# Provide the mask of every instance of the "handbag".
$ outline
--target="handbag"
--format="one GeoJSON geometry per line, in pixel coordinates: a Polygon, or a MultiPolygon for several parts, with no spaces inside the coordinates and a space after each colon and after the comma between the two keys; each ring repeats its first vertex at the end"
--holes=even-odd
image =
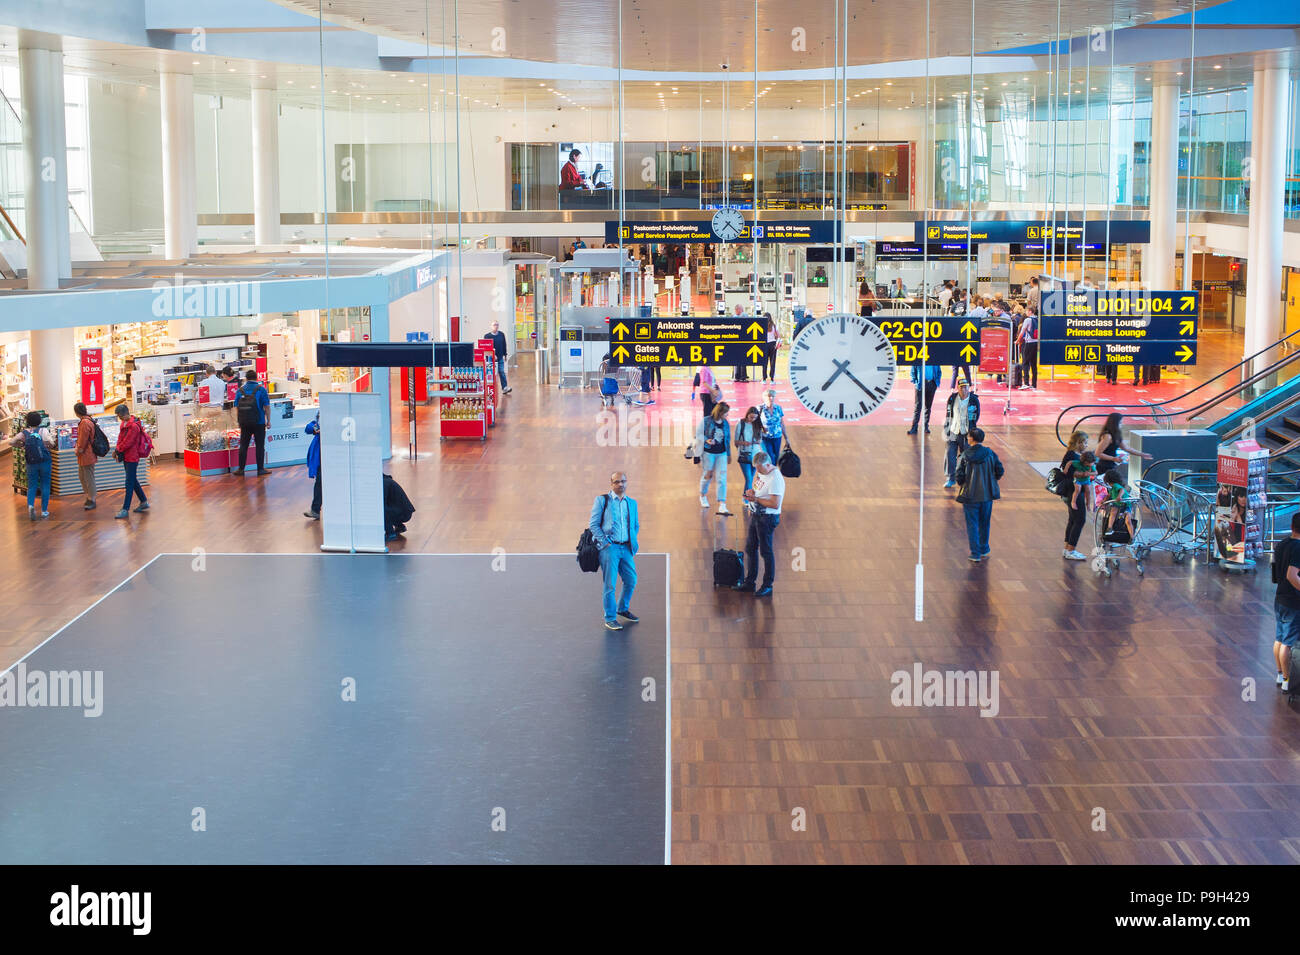
{"type": "Polygon", "coordinates": [[[752,464],[752,452],[748,451],[743,451],[738,454],[737,461],[740,464],[752,464]]]}
{"type": "Polygon", "coordinates": [[[784,449],[778,460],[778,466],[782,475],[789,478],[798,478],[801,474],[801,461],[790,445],[787,434],[784,449]]]}
{"type": "MultiPolygon", "coordinates": [[[[600,568],[599,547],[589,527],[582,530],[576,550],[577,554],[577,562],[584,573],[597,572],[600,568]]],[[[605,495],[602,503],[600,523],[602,524],[609,496],[605,495]]]]}

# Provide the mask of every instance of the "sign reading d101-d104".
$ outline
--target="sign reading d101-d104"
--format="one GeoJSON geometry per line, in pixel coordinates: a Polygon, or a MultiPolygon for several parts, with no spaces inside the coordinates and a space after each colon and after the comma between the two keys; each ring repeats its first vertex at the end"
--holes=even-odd
{"type": "Polygon", "coordinates": [[[1162,364],[1195,364],[1199,309],[1199,294],[1192,291],[1097,290],[1078,289],[1043,294],[1040,327],[1040,360],[1046,364],[1079,364],[1118,363],[1143,365],[1162,364]]]}
{"type": "Polygon", "coordinates": [[[725,318],[637,319],[610,319],[610,355],[615,363],[621,365],[741,365],[758,364],[765,357],[766,323],[752,316],[734,316],[725,318]]]}
{"type": "Polygon", "coordinates": [[[898,318],[881,316],[877,324],[894,348],[897,365],[959,365],[978,364],[980,356],[980,334],[977,322],[962,316],[943,316],[935,315],[922,318],[898,318]]]}

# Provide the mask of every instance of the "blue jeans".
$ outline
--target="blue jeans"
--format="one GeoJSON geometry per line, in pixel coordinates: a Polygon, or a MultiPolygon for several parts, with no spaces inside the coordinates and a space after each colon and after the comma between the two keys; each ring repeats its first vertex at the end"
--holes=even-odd
{"type": "Polygon", "coordinates": [[[630,601],[638,580],[633,555],[628,545],[611,543],[599,551],[603,580],[603,606],[605,621],[615,622],[617,612],[627,612],[630,608],[630,601]],[[615,576],[622,580],[623,586],[621,600],[615,601],[615,576]]]}
{"type": "Polygon", "coordinates": [[[989,553],[989,534],[993,502],[991,500],[978,503],[964,503],[963,506],[970,549],[970,556],[975,557],[982,557],[989,553]]]}
{"type": "Polygon", "coordinates": [[[744,490],[751,490],[755,471],[752,461],[747,462],[743,460],[739,460],[739,465],[745,478],[745,483],[744,490]]]}
{"type": "Polygon", "coordinates": [[[133,494],[138,494],[141,505],[147,502],[143,489],[138,480],[137,475],[139,462],[128,462],[123,462],[125,473],[125,496],[122,510],[128,510],[132,502],[133,494]]]}
{"type": "Polygon", "coordinates": [[[751,518],[747,534],[746,549],[747,575],[743,585],[751,588],[755,583],[757,576],[758,558],[760,553],[764,562],[764,573],[761,587],[771,587],[774,581],[775,561],[772,541],[774,532],[780,521],[780,515],[758,511],[751,518]]]}
{"type": "Polygon", "coordinates": [[[948,480],[955,480],[956,469],[958,456],[967,444],[965,435],[959,435],[956,440],[946,442],[945,475],[948,480]]]}
{"type": "Polygon", "coordinates": [[[29,508],[34,505],[38,488],[40,492],[43,513],[48,511],[51,489],[52,459],[47,457],[44,461],[34,464],[27,462],[27,499],[29,508]]]}
{"type": "Polygon", "coordinates": [[[1300,611],[1289,608],[1275,601],[1274,606],[1276,621],[1275,641],[1293,649],[1300,643],[1300,611]]]}
{"type": "Polygon", "coordinates": [[[496,360],[497,369],[501,385],[503,389],[508,387],[506,368],[506,360],[505,356],[498,356],[496,360]]]}
{"type": "Polygon", "coordinates": [[[703,474],[700,485],[700,496],[706,496],[712,479],[716,474],[717,482],[717,498],[720,503],[725,502],[727,491],[727,479],[728,455],[724,453],[713,454],[705,451],[702,456],[702,466],[703,474]]]}
{"type": "Polygon", "coordinates": [[[775,437],[770,437],[766,436],[762,439],[763,449],[768,455],[770,461],[774,466],[778,465],[782,446],[783,439],[783,434],[775,437]]]}

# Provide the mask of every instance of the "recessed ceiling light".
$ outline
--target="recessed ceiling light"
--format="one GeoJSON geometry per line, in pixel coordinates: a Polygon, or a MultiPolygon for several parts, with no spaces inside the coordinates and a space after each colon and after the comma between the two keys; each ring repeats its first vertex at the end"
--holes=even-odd
{"type": "Polygon", "coordinates": [[[1222,64],[1215,64],[1213,68],[1216,70],[1218,70],[1222,68],[1222,64]]]}
{"type": "Polygon", "coordinates": [[[200,65],[202,61],[192,61],[192,65],[200,65]]]}

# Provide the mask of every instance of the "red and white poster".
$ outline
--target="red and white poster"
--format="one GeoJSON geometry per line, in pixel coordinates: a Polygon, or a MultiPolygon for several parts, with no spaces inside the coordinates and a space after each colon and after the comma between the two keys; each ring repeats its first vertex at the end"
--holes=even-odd
{"type": "Polygon", "coordinates": [[[104,390],[103,348],[81,348],[80,355],[81,401],[89,409],[102,409],[104,390]]]}

